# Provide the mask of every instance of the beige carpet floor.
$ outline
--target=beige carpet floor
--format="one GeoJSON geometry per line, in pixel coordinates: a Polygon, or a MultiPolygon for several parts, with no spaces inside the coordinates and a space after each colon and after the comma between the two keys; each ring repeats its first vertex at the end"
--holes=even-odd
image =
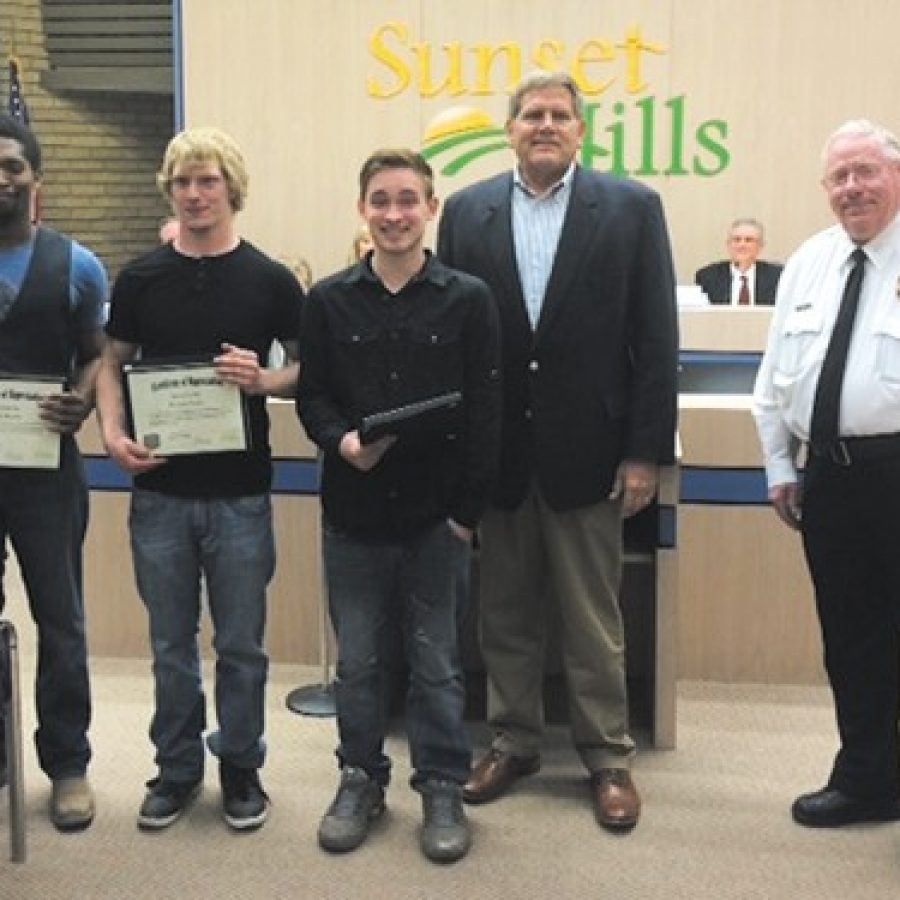
{"type": "MultiPolygon", "coordinates": [[[[147,662],[98,659],[92,662],[95,714],[92,734],[95,756],[91,771],[98,802],[98,816],[89,831],[73,835],[57,834],[47,819],[48,784],[36,765],[29,735],[33,727],[31,625],[13,600],[10,613],[22,633],[27,774],[28,861],[10,864],[3,841],[8,831],[7,792],[0,792],[0,898],[14,900],[217,898],[313,898],[317,900],[382,900],[581,898],[736,900],[886,900],[900,895],[900,824],[855,827],[834,831],[812,831],[793,826],[787,809],[795,793],[820,785],[836,745],[828,692],[821,688],[681,684],[679,692],[677,751],[642,751],[634,768],[646,804],[640,825],[628,836],[613,836],[596,827],[588,804],[585,779],[563,729],[553,727],[547,735],[542,772],[522,782],[507,799],[470,811],[475,841],[469,857],[454,866],[440,868],[423,859],[418,851],[419,798],[406,786],[409,773],[405,744],[399,731],[388,742],[396,766],[387,813],[358,852],[332,858],[316,847],[316,825],[335,788],[334,721],[293,715],[283,705],[290,688],[316,679],[315,670],[274,666],[268,692],[268,761],[262,777],[274,803],[268,824],[253,834],[232,834],[221,819],[215,767],[210,764],[203,795],[187,815],[164,833],[145,835],[134,826],[144,780],[154,774],[147,728],[151,704],[151,682],[147,662]]],[[[477,744],[483,748],[487,736],[482,726],[472,727],[477,744]]]]}

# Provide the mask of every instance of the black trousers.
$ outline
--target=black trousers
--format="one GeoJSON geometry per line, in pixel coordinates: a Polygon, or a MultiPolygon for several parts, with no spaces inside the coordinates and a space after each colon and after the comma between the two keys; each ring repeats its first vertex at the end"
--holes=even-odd
{"type": "Polygon", "coordinates": [[[804,548],[814,587],[825,652],[825,665],[834,697],[840,744],[828,785],[860,799],[886,801],[900,796],[900,760],[898,756],[898,703],[900,699],[900,642],[897,635],[900,622],[900,457],[845,466],[811,455],[804,479],[802,531],[804,548]]]}

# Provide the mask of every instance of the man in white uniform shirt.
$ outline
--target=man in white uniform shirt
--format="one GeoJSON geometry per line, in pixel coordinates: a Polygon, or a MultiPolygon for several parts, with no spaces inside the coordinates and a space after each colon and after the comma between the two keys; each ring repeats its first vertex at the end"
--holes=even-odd
{"type": "Polygon", "coordinates": [[[825,787],[797,798],[791,814],[802,826],[823,827],[900,818],[897,721],[900,648],[900,557],[897,540],[897,520],[900,504],[900,144],[895,135],[862,119],[845,123],[827,139],[823,153],[823,185],[838,223],[807,240],[789,260],[781,279],[768,345],[755,386],[754,411],[766,462],[769,496],[783,522],[800,532],[813,583],[825,650],[825,663],[834,698],[841,746],[825,787]],[[860,265],[863,278],[856,313],[850,313],[845,284],[860,265]],[[843,320],[852,325],[845,365],[835,361],[843,320]],[[799,443],[806,443],[808,457],[801,485],[794,462],[799,443]],[[829,392],[833,411],[830,429],[823,425],[829,392]]]}

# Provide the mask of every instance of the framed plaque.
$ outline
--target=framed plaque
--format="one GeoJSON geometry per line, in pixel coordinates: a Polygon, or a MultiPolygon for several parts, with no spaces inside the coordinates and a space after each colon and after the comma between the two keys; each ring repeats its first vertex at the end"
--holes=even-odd
{"type": "Polygon", "coordinates": [[[181,362],[158,362],[144,361],[123,366],[123,375],[134,440],[161,456],[226,452],[248,450],[249,442],[245,396],[238,386],[223,381],[218,375],[212,362],[208,360],[181,362]]]}
{"type": "Polygon", "coordinates": [[[46,397],[63,392],[65,382],[62,377],[51,377],[0,373],[0,467],[55,469],[59,467],[60,460],[61,438],[57,432],[52,431],[40,417],[39,402],[46,397]]]}
{"type": "Polygon", "coordinates": [[[363,417],[358,428],[361,444],[368,444],[384,436],[391,435],[399,437],[443,434],[458,428],[462,394],[458,390],[427,398],[394,408],[377,412],[363,417]]]}

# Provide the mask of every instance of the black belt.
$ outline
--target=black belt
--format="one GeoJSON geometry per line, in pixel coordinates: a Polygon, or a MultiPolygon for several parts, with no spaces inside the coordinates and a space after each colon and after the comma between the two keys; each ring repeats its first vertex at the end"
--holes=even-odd
{"type": "Polygon", "coordinates": [[[810,444],[809,448],[813,455],[825,458],[840,466],[850,466],[856,463],[882,460],[900,456],[900,433],[843,438],[832,444],[823,447],[810,444]]]}

